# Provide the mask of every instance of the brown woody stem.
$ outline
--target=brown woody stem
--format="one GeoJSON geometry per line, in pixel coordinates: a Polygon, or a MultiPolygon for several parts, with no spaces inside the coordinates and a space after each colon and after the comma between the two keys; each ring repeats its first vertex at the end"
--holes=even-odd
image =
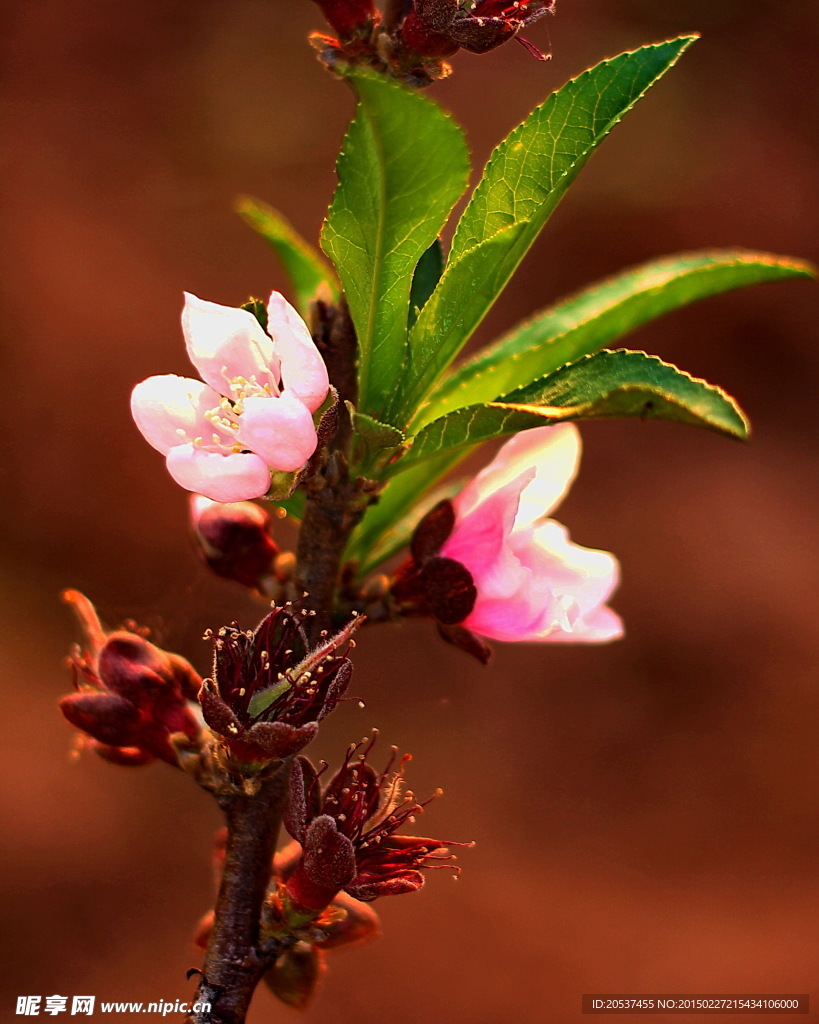
{"type": "Polygon", "coordinates": [[[365,506],[361,504],[361,493],[346,477],[346,466],[340,452],[331,454],[324,478],[324,485],[311,490],[308,496],[299,535],[296,577],[297,586],[304,592],[303,606],[313,612],[304,622],[309,641],[315,645],[322,630],[333,630],[335,603],[344,550],[351,531],[360,518],[365,506]]]}
{"type": "MultiPolygon", "coordinates": [[[[283,950],[278,945],[260,942],[260,915],[270,879],[271,864],[288,789],[290,766],[288,761],[253,793],[233,792],[220,799],[228,826],[227,849],[213,925],[196,1002],[210,1004],[210,1010],[190,1013],[189,1024],[243,1024],[256,986],[283,950]]],[[[342,559],[349,535],[369,503],[357,481],[350,480],[346,455],[350,439],[349,419],[343,406],[338,430],[305,486],[307,498],[298,541],[296,580],[304,595],[300,605],[308,612],[303,623],[310,643],[316,645],[322,630],[332,629],[342,559]]],[[[355,334],[344,302],[338,308],[316,310],[316,339],[328,365],[330,376],[342,399],[355,400],[355,334]]]]}
{"type": "Polygon", "coordinates": [[[285,762],[277,772],[266,779],[254,795],[240,793],[224,797],[222,802],[228,829],[227,848],[212,930],[196,1000],[209,1005],[211,1010],[192,1013],[188,1019],[192,1024],[243,1024],[254,991],[263,974],[276,959],[279,950],[261,947],[259,932],[261,909],[270,878],[271,864],[288,789],[291,762],[285,762]]]}

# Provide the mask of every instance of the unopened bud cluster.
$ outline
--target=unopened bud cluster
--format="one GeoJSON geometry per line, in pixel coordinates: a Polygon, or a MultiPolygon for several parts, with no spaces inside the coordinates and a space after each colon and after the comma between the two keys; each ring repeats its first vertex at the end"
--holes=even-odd
{"type": "Polygon", "coordinates": [[[539,60],[548,60],[538,49],[518,35],[521,29],[554,11],[555,0],[414,0],[404,4],[386,2],[383,15],[372,0],[316,0],[336,36],[315,34],[312,38],[324,62],[331,68],[346,64],[365,64],[420,86],[448,75],[451,70],[444,60],[462,49],[481,55],[516,37],[539,60]]]}
{"type": "Polygon", "coordinates": [[[197,752],[201,743],[201,725],[190,704],[200,689],[201,679],[186,659],[160,649],[138,633],[130,630],[104,632],[90,603],[79,593],[69,590],[64,597],[73,607],[83,627],[84,641],[73,650],[70,658],[77,692],[63,698],[59,706],[67,720],[89,738],[89,745],[103,758],[125,765],[146,764],[158,758],[179,767],[185,754],[197,752]]]}
{"type": "Polygon", "coordinates": [[[352,664],[347,654],[353,645],[352,635],[359,624],[355,618],[335,636],[323,635],[318,646],[310,647],[301,621],[305,613],[285,608],[274,608],[254,631],[244,631],[233,625],[209,634],[214,648],[213,673],[204,681],[199,697],[205,721],[219,737],[231,763],[251,770],[294,755],[316,736],[319,722],[334,709],[345,694],[352,672],[352,664]]]}
{"type": "MultiPolygon", "coordinates": [[[[372,739],[349,747],[339,770],[322,787],[321,778],[327,766],[319,771],[302,755],[293,762],[288,802],[283,821],[293,840],[273,857],[260,928],[262,944],[270,943],[282,950],[263,978],[281,1002],[302,1009],[313,995],[324,971],[326,951],[374,939],[380,932],[378,917],[368,904],[380,897],[417,891],[424,884],[423,869],[446,866],[458,874],[448,847],[469,845],[399,834],[430,801],[417,802],[412,792],[405,789],[403,774],[409,754],[397,761],[394,748],[383,771],[377,771],[366,760],[376,738],[372,739]]],[[[214,920],[212,911],[200,923],[195,942],[203,948],[207,946],[214,920]]],[[[224,833],[217,837],[217,868],[224,857],[224,833]]]]}

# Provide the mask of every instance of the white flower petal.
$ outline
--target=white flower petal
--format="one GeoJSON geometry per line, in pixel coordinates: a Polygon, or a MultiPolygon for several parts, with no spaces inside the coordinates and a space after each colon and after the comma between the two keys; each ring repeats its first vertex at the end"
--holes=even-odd
{"type": "Polygon", "coordinates": [[[226,306],[200,299],[192,294],[185,293],[185,305],[182,315],[182,326],[189,358],[204,380],[224,396],[232,397],[228,381],[233,378],[255,379],[260,386],[269,385],[276,394],[280,377],[279,362],[270,339],[265,333],[253,314],[246,310],[226,306]]]}
{"type": "Polygon", "coordinates": [[[273,469],[290,472],[300,469],[314,452],[317,444],[317,437],[311,413],[305,405],[287,389],[277,398],[251,398],[244,402],[237,437],[240,443],[259,455],[273,469]]]}
{"type": "Polygon", "coordinates": [[[540,637],[532,638],[546,642],[571,643],[605,643],[621,638],[624,634],[624,627],[621,619],[609,606],[602,606],[589,616],[579,619],[573,626],[570,632],[556,630],[540,637]]]}
{"type": "Polygon", "coordinates": [[[273,341],[274,350],[280,360],[282,386],[299,398],[312,413],[319,408],[328,394],[329,382],[327,370],[322,357],[315,345],[307,326],[293,306],[279,292],[273,292],[268,303],[268,332],[273,341]]]}
{"type": "Polygon", "coordinates": [[[174,480],[184,488],[221,503],[241,501],[262,496],[270,489],[270,476],[268,468],[260,457],[252,453],[226,453],[208,451],[189,443],[171,449],[166,456],[167,469],[174,480]]]}
{"type": "Polygon", "coordinates": [[[174,447],[200,436],[210,438],[215,429],[204,416],[205,412],[218,406],[221,397],[209,386],[200,381],[172,374],[151,376],[134,387],[131,397],[131,412],[137,426],[149,444],[165,455],[174,447]]]}
{"type": "Polygon", "coordinates": [[[523,490],[516,522],[516,529],[524,528],[542,519],[560,504],[570,488],[578,472],[581,454],[581,435],[573,423],[567,423],[524,432],[513,439],[512,456],[522,458],[531,434],[539,435],[531,439],[531,443],[536,450],[535,461],[536,472],[534,480],[523,490]]]}
{"type": "Polygon", "coordinates": [[[584,547],[571,541],[567,529],[552,519],[538,525],[519,542],[514,534],[510,541],[512,548],[532,570],[535,577],[547,580],[551,591],[560,598],[571,598],[577,607],[581,618],[603,605],[619,584],[619,564],[615,556],[606,551],[584,547]],[[520,549],[525,542],[525,551],[520,549]]]}

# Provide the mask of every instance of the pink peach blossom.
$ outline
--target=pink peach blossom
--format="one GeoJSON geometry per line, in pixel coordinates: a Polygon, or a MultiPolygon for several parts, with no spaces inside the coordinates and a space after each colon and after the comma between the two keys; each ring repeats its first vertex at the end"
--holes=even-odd
{"type": "Polygon", "coordinates": [[[506,641],[605,642],[622,636],[622,620],[605,604],[618,582],[619,570],[616,558],[607,552],[585,548],[571,542],[565,527],[546,517],[563,498],[576,475],[580,454],[580,434],[572,424],[533,429],[515,436],[502,447],[493,461],[454,499],[456,524],[440,551],[440,556],[461,562],[471,573],[477,592],[476,604],[461,624],[481,636],[506,641]]]}
{"type": "Polygon", "coordinates": [[[326,368],[303,320],[281,294],[273,291],[268,304],[267,334],[253,314],[246,310],[223,306],[186,293],[182,324],[188,354],[202,381],[170,374],[149,377],[134,388],[131,399],[132,416],[146,440],[166,457],[166,465],[173,479],[183,487],[219,502],[235,502],[264,495],[270,488],[270,470],[292,472],[301,468],[315,451],[317,438],[312,415],[327,397],[329,385],[326,368]]]}

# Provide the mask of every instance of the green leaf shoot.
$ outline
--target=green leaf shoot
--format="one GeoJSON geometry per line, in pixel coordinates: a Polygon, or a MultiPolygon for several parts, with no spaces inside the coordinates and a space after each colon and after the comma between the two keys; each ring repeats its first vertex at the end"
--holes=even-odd
{"type": "Polygon", "coordinates": [[[497,147],[457,226],[446,270],[435,292],[416,322],[410,336],[410,362],[391,410],[390,422],[406,423],[485,316],[575,178],[601,142],[656,81],[672,67],[697,36],[687,36],[627,52],[598,64],[554,93],[497,147]],[[474,260],[468,275],[472,276],[469,302],[462,299],[464,271],[460,264],[467,259],[474,260]],[[474,249],[488,244],[492,239],[503,240],[494,246],[492,259],[475,260],[474,249]],[[448,325],[444,339],[440,340],[440,323],[448,325]]]}
{"type": "Polygon", "coordinates": [[[357,113],[347,133],[337,167],[339,182],[323,229],[322,246],[335,264],[346,294],[359,342],[359,409],[380,419],[389,419],[384,413],[405,366],[411,286],[417,264],[438,236],[453,207],[466,187],[470,165],[462,130],[430,99],[368,71],[349,69],[345,72],[358,98],[357,113]]]}
{"type": "Polygon", "coordinates": [[[304,318],[308,315],[310,303],[325,287],[333,300],[338,300],[339,286],[334,270],[319,252],[305,241],[282,215],[265,203],[249,197],[241,197],[236,204],[236,211],[272,248],[282,263],[289,276],[298,309],[304,318]]]}

